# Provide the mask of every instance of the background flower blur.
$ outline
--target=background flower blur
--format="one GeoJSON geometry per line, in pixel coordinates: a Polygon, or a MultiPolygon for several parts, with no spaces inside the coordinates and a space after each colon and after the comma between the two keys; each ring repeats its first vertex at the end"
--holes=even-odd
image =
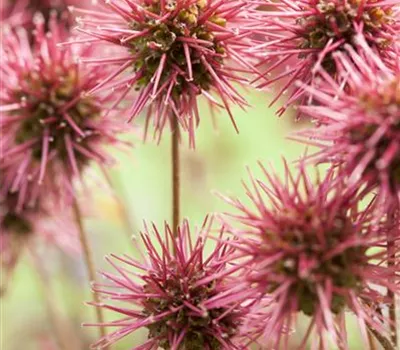
{"type": "MultiPolygon", "coordinates": [[[[251,207],[251,202],[244,192],[241,181],[248,178],[246,166],[251,168],[256,179],[263,173],[256,163],[260,161],[283,177],[286,171],[282,156],[296,173],[296,160],[317,150],[313,146],[290,140],[287,136],[313,124],[306,120],[295,121],[296,111],[290,107],[283,117],[276,117],[276,108],[266,108],[282,92],[278,106],[285,105],[289,95],[278,84],[269,92],[239,87],[238,91],[251,106],[244,111],[239,104],[230,106],[239,134],[235,130],[225,110],[212,116],[207,101],[199,101],[200,126],[196,131],[196,150],[191,149],[184,138],[181,149],[181,216],[188,219],[192,227],[201,227],[205,215],[230,211],[232,207],[217,196],[216,191],[236,198],[251,207]]],[[[65,342],[70,350],[86,350],[99,339],[98,329],[80,325],[97,323],[92,307],[85,303],[94,300],[87,281],[87,272],[83,261],[77,258],[80,245],[72,243],[76,249],[64,249],[58,245],[49,245],[43,240],[37,240],[34,245],[24,245],[15,267],[11,273],[1,270],[0,279],[0,350],[65,350],[57,341],[65,342]]],[[[83,180],[76,188],[97,271],[115,272],[104,257],[110,253],[120,256],[127,254],[135,259],[142,260],[140,251],[143,247],[138,235],[144,228],[144,223],[153,223],[161,229],[166,221],[171,221],[171,136],[168,129],[158,145],[155,141],[144,143],[135,126],[146,128],[146,115],[139,115],[134,126],[129,124],[131,132],[124,133],[119,139],[132,143],[134,147],[122,150],[104,147],[116,162],[113,166],[93,164],[83,174],[83,180]]],[[[49,6],[55,5],[57,11],[66,6],[76,5],[78,0],[62,2],[18,0],[14,1],[1,0],[0,46],[10,26],[23,25],[31,32],[32,26],[28,24],[34,12],[42,10],[49,16],[49,6]]],[[[349,313],[346,317],[349,350],[365,349],[356,318],[349,313]]],[[[146,329],[142,329],[125,337],[113,345],[114,350],[132,349],[145,343],[147,339],[146,329]]],[[[296,330],[290,338],[288,350],[297,349],[307,331],[308,322],[303,322],[306,317],[301,314],[296,320],[296,330]]],[[[66,230],[70,230],[73,222],[63,223],[66,215],[60,215],[60,219],[55,222],[54,241],[63,241],[66,230]]],[[[107,323],[119,317],[115,312],[106,309],[105,317],[107,323]]],[[[208,252],[212,252],[212,242],[208,242],[205,248],[208,252]]],[[[271,1],[266,0],[270,11],[275,9],[271,1]]],[[[89,1],[78,5],[90,9],[89,1]]],[[[119,121],[128,120],[127,115],[121,115],[119,121]]],[[[283,64],[277,68],[283,72],[287,67],[283,64]]],[[[104,282],[99,274],[99,282],[104,282]]],[[[395,2],[387,1],[390,6],[395,2]]],[[[254,349],[261,347],[254,344],[254,349]]]]}
{"type": "MultiPolygon", "coordinates": [[[[241,134],[236,135],[228,118],[221,118],[216,132],[210,120],[204,121],[198,131],[197,151],[187,150],[183,151],[183,202],[182,215],[189,218],[193,224],[201,225],[205,214],[229,210],[230,206],[213,194],[212,189],[234,195],[247,202],[239,179],[247,177],[245,166],[252,165],[256,174],[259,170],[254,166],[258,160],[271,163],[282,175],[284,170],[281,158],[284,154],[289,162],[303,155],[305,147],[286,139],[287,133],[296,130],[297,126],[289,117],[282,119],[274,118],[274,111],[265,109],[266,99],[263,93],[250,93],[247,98],[254,106],[249,114],[235,109],[241,134]],[[264,133],[268,133],[267,141],[264,133]]],[[[104,183],[102,187],[93,184],[92,198],[87,200],[88,217],[86,221],[90,234],[91,244],[96,254],[96,262],[99,270],[111,270],[103,257],[110,252],[120,255],[126,253],[139,258],[134,246],[129,240],[123,221],[125,214],[121,211],[114,194],[124,201],[133,230],[129,235],[133,235],[143,228],[143,220],[161,225],[170,215],[171,194],[169,184],[163,179],[169,172],[169,137],[165,137],[160,145],[139,143],[132,135],[131,140],[137,142],[133,152],[116,153],[118,163],[112,170],[112,179],[116,186],[116,193],[112,192],[104,183]]],[[[23,348],[27,350],[57,349],[52,338],[52,330],[42,302],[43,292],[29,257],[24,257],[15,273],[9,295],[2,299],[2,347],[6,350],[21,350],[21,337],[25,338],[23,348]]],[[[83,300],[90,300],[91,296],[87,288],[83,264],[55,251],[45,258],[45,266],[52,278],[51,287],[57,296],[57,302],[65,322],[70,322],[75,344],[81,344],[76,349],[86,349],[97,337],[96,329],[80,328],[81,322],[87,322],[93,317],[91,308],[84,305],[83,300]]],[[[115,345],[115,349],[126,349],[142,343],[146,336],[144,332],[130,336],[115,345]]],[[[359,349],[360,337],[359,332],[349,332],[351,349],[359,349]]],[[[87,175],[98,177],[99,173],[94,172],[87,175]]],[[[351,319],[350,323],[356,328],[355,322],[351,319]]]]}

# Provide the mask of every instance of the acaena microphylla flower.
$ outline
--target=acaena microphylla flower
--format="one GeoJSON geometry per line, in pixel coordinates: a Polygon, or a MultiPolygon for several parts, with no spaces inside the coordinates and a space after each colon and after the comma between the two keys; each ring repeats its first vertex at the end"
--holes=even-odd
{"type": "Polygon", "coordinates": [[[339,74],[346,78],[346,89],[332,81],[325,72],[321,70],[321,81],[320,88],[304,87],[317,103],[312,106],[301,106],[300,110],[311,117],[319,124],[318,128],[305,130],[300,132],[300,137],[303,141],[321,147],[314,156],[317,161],[340,164],[343,172],[353,184],[358,183],[361,188],[364,184],[366,193],[376,189],[380,198],[382,211],[386,211],[393,205],[398,209],[400,193],[400,62],[398,58],[390,67],[386,66],[360,36],[357,41],[360,47],[357,52],[351,47],[347,46],[347,54],[339,53],[334,57],[337,63],[339,74]]]}
{"type": "Polygon", "coordinates": [[[2,278],[1,288],[7,288],[8,278],[13,271],[21,255],[27,249],[36,249],[39,245],[46,248],[55,247],[68,254],[76,257],[79,253],[79,242],[76,227],[71,225],[72,219],[72,212],[67,208],[63,207],[62,210],[53,202],[49,200],[45,203],[37,201],[33,206],[25,206],[21,209],[18,203],[18,193],[0,193],[0,259],[1,267],[0,274],[4,274],[4,281],[2,278]]]}
{"type": "Polygon", "coordinates": [[[108,282],[95,285],[94,290],[106,299],[99,306],[122,315],[120,319],[103,324],[117,329],[92,345],[94,349],[106,347],[137,330],[143,328],[148,330],[148,340],[134,349],[164,349],[187,350],[246,349],[242,342],[248,336],[241,328],[245,316],[250,302],[244,307],[243,302],[248,293],[240,283],[232,285],[229,278],[239,268],[229,264],[232,248],[219,239],[213,250],[206,254],[205,247],[210,228],[211,222],[206,219],[203,226],[194,239],[191,235],[188,221],[184,221],[174,237],[170,227],[166,224],[162,233],[153,225],[151,234],[147,228],[141,235],[146,251],[143,263],[126,256],[119,257],[114,255],[107,259],[115,270],[116,274],[106,272],[102,273],[108,282]]]}
{"type": "Polygon", "coordinates": [[[198,96],[203,95],[212,108],[226,108],[237,130],[231,111],[231,104],[244,107],[248,105],[233,83],[243,84],[247,82],[246,73],[254,73],[255,69],[251,63],[252,56],[246,51],[251,45],[251,36],[254,32],[254,21],[251,16],[253,6],[250,1],[204,0],[159,0],[155,1],[145,0],[101,1],[96,11],[75,10],[80,14],[78,31],[87,35],[78,41],[93,44],[97,42],[108,42],[110,47],[118,49],[119,55],[115,54],[110,58],[87,58],[82,60],[92,64],[108,64],[116,66],[114,72],[89,92],[93,92],[114,87],[124,87],[116,99],[122,100],[132,90],[137,90],[137,95],[131,98],[129,116],[130,120],[138,116],[148,106],[146,126],[152,119],[156,133],[159,137],[171,118],[177,118],[182,129],[189,132],[189,143],[194,147],[194,129],[200,120],[198,104],[198,96]]]}
{"type": "Polygon", "coordinates": [[[50,31],[46,33],[43,16],[38,15],[35,20],[35,43],[30,46],[27,32],[23,29],[7,32],[2,41],[1,52],[1,61],[2,89],[0,97],[0,127],[2,134],[0,142],[1,151],[0,158],[1,162],[0,167],[7,178],[2,184],[12,192],[16,192],[23,198],[27,192],[35,198],[24,198],[20,200],[21,205],[30,201],[35,201],[37,196],[49,185],[53,189],[46,192],[71,194],[73,190],[72,184],[75,179],[80,177],[87,164],[91,161],[108,165],[112,160],[106,152],[106,147],[118,143],[117,134],[123,130],[122,124],[115,121],[112,114],[106,115],[109,96],[85,96],[83,92],[93,87],[109,73],[103,67],[85,68],[78,63],[77,58],[82,52],[91,53],[91,48],[59,48],[56,43],[68,37],[63,25],[58,22],[54,14],[50,22],[50,31]]]}
{"type": "Polygon", "coordinates": [[[273,10],[264,13],[265,37],[263,41],[252,49],[264,58],[261,64],[268,66],[264,74],[264,81],[257,78],[260,88],[273,84],[280,83],[279,91],[272,103],[276,102],[288,90],[283,107],[279,110],[279,114],[284,113],[288,106],[296,101],[306,102],[302,88],[293,84],[298,80],[307,84],[314,84],[317,69],[322,66],[334,78],[336,74],[336,66],[331,54],[335,52],[342,51],[345,44],[353,45],[353,39],[355,35],[363,35],[369,44],[384,58],[392,49],[393,44],[399,40],[400,26],[400,8],[398,0],[307,0],[285,1],[266,0],[273,10]]]}
{"type": "Polygon", "coordinates": [[[239,211],[223,217],[227,230],[236,238],[231,242],[246,260],[243,264],[247,270],[246,275],[248,287],[261,296],[265,295],[270,298],[264,308],[255,305],[250,321],[271,344],[275,349],[288,349],[288,339],[291,333],[290,328],[295,327],[298,314],[309,316],[309,326],[298,348],[304,349],[308,340],[312,340],[312,349],[329,349],[332,343],[344,349],[348,349],[346,332],[343,321],[346,311],[352,311],[367,342],[367,328],[376,330],[388,338],[390,320],[385,315],[388,290],[398,295],[400,288],[397,267],[386,267],[387,253],[385,249],[386,237],[379,224],[373,218],[373,202],[364,211],[357,208],[359,198],[355,194],[357,190],[338,178],[335,170],[330,169],[324,178],[318,175],[314,182],[301,162],[297,175],[292,173],[285,162],[285,173],[283,181],[274,172],[269,172],[261,165],[266,181],[251,176],[251,186],[245,185],[247,195],[253,204],[249,206],[237,199],[225,198],[239,211]]]}

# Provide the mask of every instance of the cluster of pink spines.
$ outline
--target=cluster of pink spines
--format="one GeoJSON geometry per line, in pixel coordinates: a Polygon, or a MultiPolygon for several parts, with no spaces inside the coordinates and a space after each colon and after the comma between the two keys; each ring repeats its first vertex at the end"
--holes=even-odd
{"type": "Polygon", "coordinates": [[[363,35],[369,44],[380,53],[382,57],[387,57],[391,51],[394,43],[398,40],[398,33],[400,29],[400,9],[397,1],[375,0],[300,0],[292,2],[280,1],[267,1],[275,10],[264,14],[266,26],[265,32],[266,38],[263,42],[253,48],[253,50],[260,53],[264,58],[260,64],[268,66],[264,74],[265,80],[259,84],[259,88],[282,82],[281,89],[271,104],[276,102],[287,90],[291,92],[279,113],[282,114],[288,106],[296,101],[305,101],[304,92],[301,87],[292,88],[297,79],[306,84],[314,84],[317,69],[322,66],[331,76],[336,77],[336,67],[332,54],[343,50],[345,44],[353,45],[354,35],[363,35]],[[273,79],[268,77],[273,74],[273,79]]]}
{"type": "Polygon", "coordinates": [[[269,184],[252,178],[252,189],[246,187],[247,194],[255,205],[255,211],[244,205],[239,200],[227,199],[242,213],[237,215],[229,215],[228,226],[232,225],[232,219],[244,224],[243,228],[229,228],[236,238],[235,245],[248,259],[245,264],[248,268],[247,277],[248,284],[258,293],[269,296],[269,304],[264,313],[259,307],[255,308],[254,323],[262,334],[274,342],[274,348],[285,349],[290,332],[287,327],[295,326],[296,314],[300,312],[312,318],[310,325],[301,345],[305,345],[313,329],[317,332],[316,342],[321,341],[324,349],[328,348],[322,335],[326,332],[331,334],[333,340],[336,344],[347,341],[343,328],[336,324],[336,320],[344,315],[345,308],[355,312],[363,332],[368,325],[383,332],[387,320],[377,310],[377,304],[386,302],[386,290],[399,292],[399,278],[394,267],[385,267],[387,253],[381,250],[371,251],[370,248],[380,248],[385,246],[385,237],[371,221],[372,213],[371,206],[365,211],[357,211],[357,200],[354,189],[349,188],[345,183],[336,181],[334,170],[330,170],[325,178],[313,182],[302,166],[297,176],[292,175],[287,168],[284,182],[278,179],[276,175],[269,173],[262,167],[269,184]],[[378,290],[372,286],[379,286],[378,290]]]}
{"type": "Polygon", "coordinates": [[[325,71],[320,74],[325,76],[320,89],[306,88],[307,92],[315,99],[317,105],[301,107],[302,112],[309,115],[321,125],[317,129],[304,131],[300,133],[308,141],[321,147],[321,151],[314,156],[320,161],[327,161],[342,165],[343,172],[353,184],[366,185],[367,192],[378,187],[383,211],[387,210],[389,205],[398,204],[400,191],[400,62],[397,58],[397,71],[385,66],[378,56],[369,48],[364,40],[359,39],[359,53],[347,46],[347,54],[341,53],[335,56],[340,75],[347,77],[346,81],[347,87],[344,91],[342,87],[331,81],[325,71]]]}
{"type": "Polygon", "coordinates": [[[123,1],[119,0],[111,2],[105,1],[107,12],[79,11],[82,15],[79,19],[81,27],[77,30],[90,36],[89,42],[93,43],[93,38],[121,48],[125,51],[125,55],[108,59],[86,59],[88,63],[113,64],[117,66],[114,72],[90,92],[94,92],[108,88],[122,87],[120,101],[133,89],[138,91],[129,111],[130,120],[135,118],[148,106],[147,126],[152,118],[156,133],[160,136],[166,124],[173,118],[177,118],[182,128],[189,132],[189,142],[194,147],[194,129],[200,120],[197,99],[199,95],[204,96],[212,108],[226,108],[236,129],[230,107],[232,103],[244,108],[247,104],[232,83],[247,83],[246,73],[254,73],[254,69],[250,62],[251,56],[247,51],[251,45],[251,36],[254,32],[251,17],[251,7],[247,1],[185,0],[157,0],[123,1]],[[125,76],[118,78],[125,71],[125,76]]]}
{"type": "Polygon", "coordinates": [[[148,340],[136,349],[183,349],[202,350],[237,349],[241,348],[240,338],[244,340],[246,334],[238,334],[248,307],[242,306],[242,301],[246,296],[246,291],[240,283],[231,286],[230,277],[239,267],[228,265],[232,249],[221,240],[207,257],[204,251],[210,223],[206,221],[201,231],[193,242],[187,221],[178,230],[178,235],[174,239],[170,228],[166,225],[163,239],[157,228],[153,226],[153,238],[147,232],[141,235],[146,248],[146,261],[142,263],[136,261],[127,256],[121,257],[112,256],[116,262],[108,259],[119,274],[102,273],[111,284],[95,285],[95,290],[112,302],[122,302],[129,303],[127,307],[109,304],[100,304],[100,306],[124,315],[122,319],[103,324],[105,326],[118,327],[118,329],[96,343],[92,348],[101,348],[113,343],[140,328],[148,328],[148,340]]]}
{"type": "Polygon", "coordinates": [[[45,33],[43,17],[37,16],[35,23],[36,30],[34,46],[30,46],[27,32],[22,29],[16,33],[10,32],[4,37],[1,55],[2,91],[0,98],[0,126],[3,136],[0,142],[2,153],[0,157],[1,163],[0,167],[4,177],[1,190],[3,194],[8,190],[13,192],[18,191],[21,198],[21,206],[28,201],[34,201],[41,191],[40,184],[48,184],[67,192],[72,190],[72,179],[79,177],[88,162],[93,160],[102,164],[110,160],[102,148],[117,142],[115,135],[121,129],[116,122],[104,117],[103,112],[109,97],[90,97],[83,95],[84,91],[93,87],[108,74],[102,67],[84,70],[77,61],[77,55],[85,50],[76,51],[72,48],[60,49],[56,43],[67,38],[63,25],[53,17],[49,23],[50,31],[45,33]],[[26,193],[31,194],[33,198],[26,197],[26,193]]]}

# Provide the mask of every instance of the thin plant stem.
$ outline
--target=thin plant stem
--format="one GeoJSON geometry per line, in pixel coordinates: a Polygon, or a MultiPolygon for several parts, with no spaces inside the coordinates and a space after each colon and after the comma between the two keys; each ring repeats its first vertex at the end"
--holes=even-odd
{"type": "Polygon", "coordinates": [[[180,221],[180,169],[179,134],[179,125],[178,121],[175,116],[172,120],[171,150],[172,180],[172,214],[173,232],[175,237],[177,236],[178,228],[180,221]]]}
{"type": "MultiPolygon", "coordinates": [[[[77,226],[79,233],[79,237],[83,253],[88,276],[90,284],[96,282],[96,272],[92,253],[84,227],[81,213],[78,202],[75,197],[73,204],[73,209],[77,226]]],[[[104,320],[103,311],[100,307],[96,306],[96,314],[97,322],[99,325],[99,329],[101,337],[106,337],[106,332],[104,326],[104,320]]],[[[98,293],[95,291],[93,291],[93,297],[96,304],[100,304],[100,299],[98,293]]]]}
{"type": "MultiPolygon", "coordinates": [[[[391,338],[393,343],[397,345],[397,326],[396,297],[395,293],[389,289],[388,293],[388,297],[390,301],[389,308],[389,316],[391,324],[390,326],[391,328],[391,338]]],[[[395,246],[394,242],[389,242],[388,240],[388,251],[390,252],[395,251],[395,246]]],[[[389,258],[388,263],[389,268],[393,268],[394,266],[394,258],[390,257],[392,258],[389,258]]]]}
{"type": "MultiPolygon", "coordinates": [[[[387,240],[387,244],[388,262],[387,264],[389,269],[395,269],[396,251],[396,244],[394,239],[393,230],[398,229],[397,220],[398,222],[397,210],[394,210],[388,213],[388,221],[389,227],[387,240]]],[[[388,297],[390,301],[389,308],[389,312],[391,335],[391,339],[394,344],[397,345],[398,338],[397,337],[397,326],[396,303],[396,295],[393,291],[389,289],[387,293],[388,297]]]]}
{"type": "Polygon", "coordinates": [[[79,340],[74,336],[74,332],[66,322],[64,322],[60,316],[60,311],[57,305],[57,302],[55,298],[53,288],[49,277],[37,253],[32,249],[29,250],[33,259],[33,265],[39,280],[39,283],[45,304],[49,323],[53,331],[52,333],[59,348],[59,349],[66,350],[73,348],[80,348],[79,340]]]}
{"type": "MultiPolygon", "coordinates": [[[[337,315],[336,316],[336,323],[338,328],[343,336],[344,339],[339,339],[338,344],[337,344],[340,350],[344,350],[348,349],[347,338],[346,316],[345,316],[344,312],[342,312],[337,315]]],[[[377,350],[372,348],[369,350],[377,350]]]]}
{"type": "Polygon", "coordinates": [[[372,331],[369,330],[368,333],[368,340],[370,348],[370,350],[377,350],[376,344],[375,343],[375,339],[373,334],[372,331]]]}
{"type": "Polygon", "coordinates": [[[396,350],[397,347],[392,343],[390,339],[387,338],[381,334],[376,330],[373,328],[369,326],[367,326],[369,331],[371,332],[378,341],[383,348],[385,350],[396,350]]]}

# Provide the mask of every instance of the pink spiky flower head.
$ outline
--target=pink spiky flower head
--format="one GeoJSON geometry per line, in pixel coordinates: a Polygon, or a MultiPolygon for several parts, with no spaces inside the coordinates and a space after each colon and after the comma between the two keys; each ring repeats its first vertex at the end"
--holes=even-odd
{"type": "Polygon", "coordinates": [[[238,334],[248,307],[242,305],[242,301],[246,296],[246,292],[241,285],[230,286],[229,277],[238,267],[229,267],[229,260],[232,249],[220,240],[209,254],[205,254],[205,244],[211,223],[206,220],[202,228],[194,240],[192,239],[188,221],[184,222],[177,231],[177,238],[173,237],[170,227],[166,224],[164,235],[153,226],[151,237],[147,229],[141,236],[146,249],[146,257],[144,262],[139,262],[127,256],[119,257],[112,255],[112,259],[107,258],[118,274],[102,273],[109,283],[96,285],[95,290],[107,299],[101,307],[122,314],[122,318],[103,325],[118,328],[92,346],[96,349],[105,347],[141,328],[148,329],[148,341],[134,349],[174,349],[178,350],[189,349],[194,350],[245,349],[240,345],[246,334],[238,334]]]}
{"type": "Polygon", "coordinates": [[[400,28],[400,9],[398,0],[309,0],[283,1],[267,0],[266,2],[275,10],[265,13],[265,41],[252,49],[256,52],[260,52],[264,59],[267,69],[265,73],[266,81],[260,83],[258,87],[264,87],[279,82],[283,83],[273,103],[288,90],[289,94],[283,107],[279,110],[280,114],[284,113],[288,106],[304,97],[304,91],[298,86],[293,88],[295,80],[299,80],[304,83],[311,84],[315,83],[316,71],[321,65],[331,76],[336,77],[336,66],[331,54],[343,50],[345,44],[354,45],[353,39],[355,35],[363,35],[368,43],[384,58],[388,55],[392,48],[394,42],[398,41],[400,28]]]}
{"type": "Polygon", "coordinates": [[[77,30],[91,37],[86,41],[93,43],[99,41],[108,42],[111,48],[121,48],[121,56],[101,59],[86,59],[90,63],[115,65],[115,71],[106,79],[94,88],[92,92],[111,87],[121,89],[119,100],[123,98],[131,90],[137,90],[138,94],[130,104],[129,117],[133,119],[148,106],[147,125],[152,118],[157,133],[160,137],[164,126],[173,118],[177,118],[182,129],[189,132],[189,142],[194,147],[194,129],[200,120],[197,97],[202,94],[212,107],[221,107],[227,110],[236,129],[230,107],[230,103],[245,107],[246,103],[232,83],[245,83],[245,73],[255,71],[250,62],[251,56],[246,50],[251,46],[250,37],[254,31],[251,18],[252,6],[249,1],[205,0],[127,0],[102,1],[102,2],[104,12],[79,11],[82,15],[79,19],[80,26],[77,30]],[[125,76],[119,77],[125,71],[125,76]]]}
{"type": "Polygon", "coordinates": [[[361,187],[365,185],[365,193],[377,188],[383,212],[388,210],[393,204],[398,209],[400,192],[400,63],[398,56],[390,67],[386,66],[367,44],[363,38],[359,36],[358,41],[359,48],[358,52],[351,47],[347,46],[347,54],[339,53],[335,56],[339,73],[346,78],[347,86],[345,90],[329,78],[325,71],[321,71],[322,78],[319,90],[309,87],[305,89],[314,98],[317,104],[313,106],[304,106],[300,108],[302,112],[314,118],[321,126],[315,129],[302,131],[300,135],[306,141],[318,146],[322,149],[315,155],[317,160],[341,165],[343,174],[349,177],[350,182],[361,187]]]}
{"type": "Polygon", "coordinates": [[[356,316],[364,336],[367,326],[378,330],[384,334],[387,319],[376,310],[385,301],[387,289],[399,294],[399,278],[395,268],[385,267],[387,252],[378,248],[386,242],[383,234],[371,219],[372,213],[371,206],[365,211],[358,210],[355,189],[338,180],[334,170],[329,170],[326,176],[313,182],[302,164],[297,174],[290,173],[286,165],[284,182],[261,166],[268,182],[251,177],[251,187],[245,186],[247,195],[254,204],[255,210],[236,199],[226,198],[241,213],[225,215],[227,230],[235,236],[234,244],[246,260],[243,264],[246,270],[248,286],[261,296],[269,296],[268,305],[263,309],[256,305],[251,321],[272,343],[273,348],[287,349],[287,338],[290,334],[290,327],[295,326],[296,316],[300,313],[311,317],[309,327],[302,341],[302,350],[314,330],[314,348],[328,349],[327,332],[336,344],[342,347],[347,338],[342,323],[336,324],[339,318],[343,320],[345,310],[351,310],[356,316]]]}
{"type": "MultiPolygon", "coordinates": [[[[92,161],[103,164],[108,163],[112,160],[105,152],[104,147],[117,143],[116,134],[122,130],[121,126],[109,116],[105,117],[105,106],[109,100],[107,96],[88,97],[82,93],[94,86],[108,74],[102,67],[83,69],[77,60],[78,54],[91,52],[90,48],[78,49],[70,47],[61,50],[56,43],[67,38],[64,26],[57,21],[54,15],[50,21],[50,31],[46,33],[43,16],[37,15],[35,22],[35,43],[31,49],[27,32],[23,29],[7,32],[2,41],[1,54],[2,92],[0,98],[0,127],[2,134],[0,145],[2,150],[0,166],[6,177],[2,184],[13,192],[19,191],[19,196],[24,197],[20,202],[21,205],[36,198],[44,189],[51,194],[60,192],[71,193],[73,180],[80,177],[87,164],[92,161]],[[26,193],[30,193],[34,198],[25,198],[26,193]]],[[[2,193],[7,189],[1,188],[2,193]]]]}

